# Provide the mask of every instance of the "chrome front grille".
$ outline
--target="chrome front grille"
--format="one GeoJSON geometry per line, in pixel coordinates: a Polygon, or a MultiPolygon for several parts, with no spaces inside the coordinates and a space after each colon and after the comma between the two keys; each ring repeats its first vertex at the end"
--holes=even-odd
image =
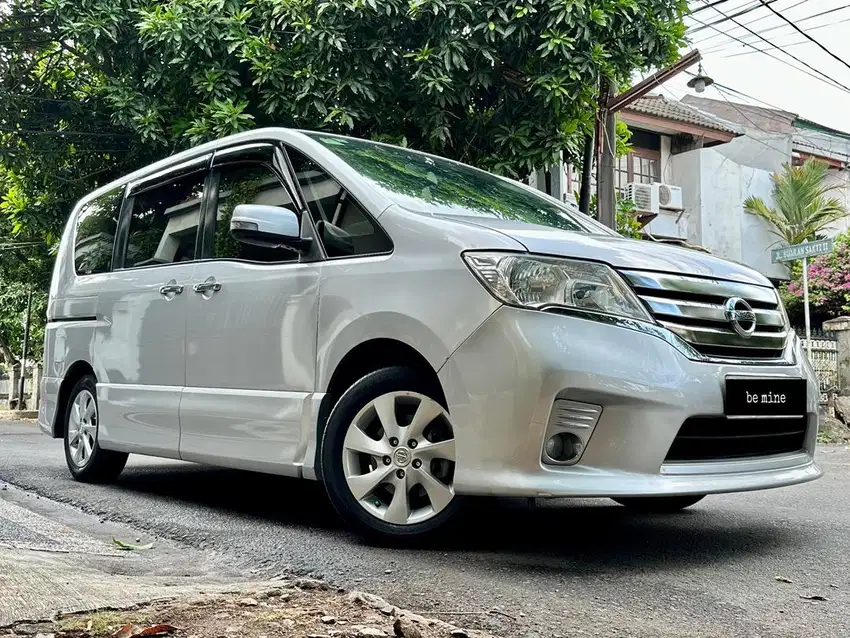
{"type": "Polygon", "coordinates": [[[769,287],[712,279],[643,271],[621,271],[659,323],[677,334],[703,355],[725,359],[781,359],[788,336],[788,328],[776,291],[769,287]],[[755,328],[751,335],[737,333],[727,313],[727,301],[737,298],[744,300],[755,315],[755,328]]]}

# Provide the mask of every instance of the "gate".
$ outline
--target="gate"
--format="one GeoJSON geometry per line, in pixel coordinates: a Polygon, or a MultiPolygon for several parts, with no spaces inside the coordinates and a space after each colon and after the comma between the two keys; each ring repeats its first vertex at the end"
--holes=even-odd
{"type": "MultiPolygon", "coordinates": [[[[833,334],[820,331],[812,330],[812,344],[810,360],[820,382],[820,405],[827,405],[828,395],[837,389],[837,341],[833,334]]],[[[805,353],[807,344],[803,330],[797,329],[805,353]]]]}

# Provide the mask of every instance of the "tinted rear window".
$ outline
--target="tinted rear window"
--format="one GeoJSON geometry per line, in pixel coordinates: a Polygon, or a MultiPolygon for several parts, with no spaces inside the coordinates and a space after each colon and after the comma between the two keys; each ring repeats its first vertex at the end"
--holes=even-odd
{"type": "Polygon", "coordinates": [[[107,272],[111,269],[112,254],[121,202],[123,189],[119,188],[93,199],[83,207],[77,219],[74,254],[75,270],[78,275],[83,275],[107,272]]]}

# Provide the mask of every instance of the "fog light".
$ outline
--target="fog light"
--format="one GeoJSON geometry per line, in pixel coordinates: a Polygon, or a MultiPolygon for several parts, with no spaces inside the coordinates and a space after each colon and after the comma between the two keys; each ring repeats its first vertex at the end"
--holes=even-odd
{"type": "Polygon", "coordinates": [[[545,451],[547,456],[551,459],[557,459],[563,454],[564,444],[561,435],[554,435],[546,442],[545,451]]]}
{"type": "Polygon", "coordinates": [[[544,449],[546,457],[550,460],[556,463],[565,463],[575,459],[581,455],[583,448],[583,442],[579,437],[571,433],[558,433],[551,437],[547,440],[544,449]]]}

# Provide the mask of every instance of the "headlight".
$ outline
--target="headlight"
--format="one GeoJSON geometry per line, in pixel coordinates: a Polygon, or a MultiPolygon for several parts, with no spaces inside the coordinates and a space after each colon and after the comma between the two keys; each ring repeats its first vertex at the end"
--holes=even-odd
{"type": "Polygon", "coordinates": [[[463,255],[467,264],[495,297],[506,304],[534,309],[550,307],[562,307],[626,317],[651,322],[651,317],[634,293],[610,267],[599,263],[511,253],[483,252],[468,252],[463,255]]]}

